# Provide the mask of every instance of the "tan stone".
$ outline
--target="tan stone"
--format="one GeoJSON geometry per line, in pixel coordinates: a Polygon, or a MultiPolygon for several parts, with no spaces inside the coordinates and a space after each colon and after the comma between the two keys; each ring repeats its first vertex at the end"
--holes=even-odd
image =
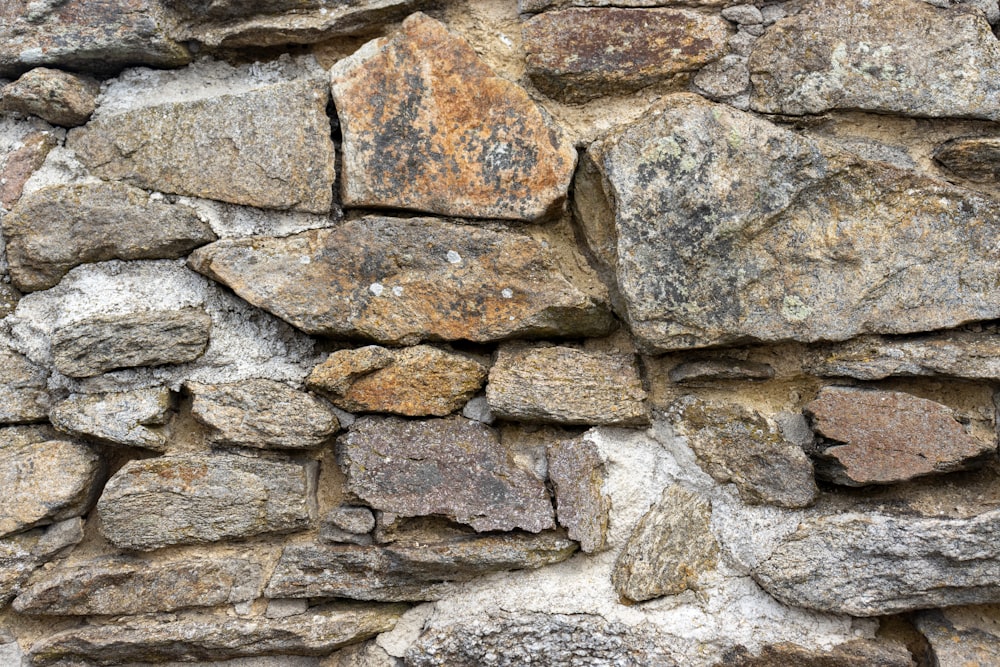
{"type": "Polygon", "coordinates": [[[52,424],[61,431],[80,437],[115,445],[137,447],[162,452],[167,449],[169,430],[164,428],[172,413],[173,401],[171,392],[165,388],[152,388],[101,394],[74,394],[54,406],[49,415],[52,424]]]}
{"type": "Polygon", "coordinates": [[[50,400],[47,389],[48,371],[44,368],[33,363],[26,357],[0,342],[0,423],[27,423],[43,421],[47,419],[50,400]]]}
{"type": "Polygon", "coordinates": [[[558,523],[565,528],[569,537],[580,543],[580,549],[587,554],[603,550],[606,545],[611,500],[603,491],[606,475],[605,466],[594,444],[584,436],[571,439],[557,439],[547,447],[548,476],[553,485],[558,523]]]}
{"type": "Polygon", "coordinates": [[[913,657],[905,646],[897,642],[859,639],[843,643],[824,651],[811,649],[791,643],[769,644],[754,653],[740,646],[728,652],[714,667],[816,667],[915,667],[913,657]]]}
{"type": "Polygon", "coordinates": [[[97,80],[49,68],[36,68],[24,74],[16,81],[0,89],[0,109],[36,115],[53,124],[68,127],[73,127],[84,124],[96,108],[96,96],[99,90],[97,80]]]}
{"type": "Polygon", "coordinates": [[[6,156],[0,156],[0,207],[11,208],[20,198],[24,184],[37,169],[41,167],[49,151],[57,145],[58,141],[54,134],[47,132],[34,132],[22,140],[21,146],[6,156]]]}
{"type": "Polygon", "coordinates": [[[944,609],[923,611],[914,615],[914,625],[928,640],[935,665],[942,667],[989,667],[1000,664],[1000,633],[997,628],[1000,623],[1000,607],[995,605],[953,607],[944,609]]]}
{"type": "Polygon", "coordinates": [[[1000,137],[967,137],[949,140],[936,148],[933,154],[934,159],[953,173],[976,182],[995,183],[1000,179],[1000,137]]]}

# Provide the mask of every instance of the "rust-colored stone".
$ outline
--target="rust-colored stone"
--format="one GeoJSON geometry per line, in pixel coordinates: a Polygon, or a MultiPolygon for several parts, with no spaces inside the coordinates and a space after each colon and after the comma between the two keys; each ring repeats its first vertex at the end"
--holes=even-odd
{"type": "Polygon", "coordinates": [[[24,184],[37,169],[41,167],[48,153],[57,143],[55,136],[47,132],[36,132],[23,139],[21,147],[15,150],[7,156],[5,160],[0,160],[0,207],[9,209],[17,202],[21,195],[24,184]]]}
{"type": "Polygon", "coordinates": [[[81,76],[55,69],[40,67],[27,72],[15,82],[4,87],[0,93],[0,108],[38,116],[52,124],[67,127],[73,127],[84,124],[96,108],[95,99],[99,91],[98,81],[89,77],[81,76]]]}

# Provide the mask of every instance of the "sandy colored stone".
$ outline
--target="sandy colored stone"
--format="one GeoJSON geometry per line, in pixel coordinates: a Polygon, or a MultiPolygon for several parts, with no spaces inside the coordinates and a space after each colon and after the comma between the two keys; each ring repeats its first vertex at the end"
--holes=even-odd
{"type": "Polygon", "coordinates": [[[702,359],[678,364],[670,369],[668,376],[671,382],[682,384],[696,384],[724,380],[742,380],[759,381],[771,379],[775,374],[774,368],[765,363],[748,361],[727,357],[702,359]]]}
{"type": "Polygon", "coordinates": [[[353,55],[338,62],[331,70],[333,96],[343,135],[342,196],[346,206],[402,208],[450,216],[532,220],[549,217],[563,208],[577,153],[561,131],[519,86],[499,77],[481,61],[468,43],[448,31],[443,24],[419,12],[408,17],[396,34],[366,44],[353,55]]]}
{"type": "Polygon", "coordinates": [[[26,357],[10,348],[0,339],[0,423],[29,423],[47,420],[50,398],[47,390],[48,370],[33,363],[26,357]]]}
{"type": "Polygon", "coordinates": [[[99,88],[97,80],[54,69],[41,67],[31,70],[22,75],[18,80],[0,89],[0,110],[14,111],[38,116],[54,125],[73,127],[84,124],[96,108],[96,98],[99,88]]]}
{"type": "Polygon", "coordinates": [[[310,334],[368,339],[391,344],[415,344],[423,340],[469,340],[484,342],[518,336],[588,336],[605,334],[613,324],[606,306],[581,293],[558,270],[548,252],[533,239],[508,231],[492,231],[426,218],[403,219],[368,217],[343,223],[336,228],[309,231],[282,238],[263,238],[219,241],[194,251],[189,260],[190,267],[232,288],[238,295],[310,334]]]}
{"type": "Polygon", "coordinates": [[[803,408],[817,434],[826,439],[816,467],[817,475],[834,482],[851,486],[895,483],[931,474],[949,472],[977,466],[996,455],[996,441],[987,442],[969,434],[947,406],[903,392],[859,389],[844,387],[824,387],[814,400],[803,408]]]}
{"type": "Polygon", "coordinates": [[[730,651],[713,667],[798,667],[807,665],[811,667],[916,667],[913,657],[907,647],[897,642],[858,639],[839,644],[831,649],[823,651],[806,648],[792,643],[769,644],[761,648],[759,652],[751,652],[741,645],[730,651]]]}
{"type": "Polygon", "coordinates": [[[68,434],[109,444],[142,448],[160,452],[166,451],[170,432],[164,427],[172,414],[173,401],[171,392],[165,388],[152,388],[101,394],[74,394],[54,406],[48,416],[55,427],[68,434]]]}
{"type": "Polygon", "coordinates": [[[18,302],[22,295],[11,285],[7,283],[0,283],[0,320],[15,310],[18,302]]]}
{"type": "Polygon", "coordinates": [[[265,379],[250,379],[238,383],[211,385],[189,382],[184,385],[193,397],[192,416],[210,429],[208,440],[213,443],[267,449],[288,449],[314,448],[321,445],[340,429],[340,424],[330,405],[324,400],[308,393],[296,390],[283,383],[265,379]]]}
{"type": "Polygon", "coordinates": [[[1000,663],[1000,609],[995,605],[981,605],[923,611],[914,615],[914,625],[929,641],[933,658],[940,667],[989,667],[1000,663]]]}
{"type": "Polygon", "coordinates": [[[554,491],[558,523],[566,529],[568,537],[580,543],[580,549],[587,554],[603,550],[606,545],[610,506],[610,499],[603,491],[606,475],[605,467],[598,451],[591,441],[584,437],[569,439],[557,439],[547,447],[547,461],[548,475],[554,491]]]}
{"type": "Polygon", "coordinates": [[[54,134],[47,132],[34,132],[22,140],[19,147],[6,155],[0,155],[0,207],[10,208],[19,200],[24,185],[34,172],[42,166],[49,151],[57,145],[58,141],[54,134]]]}
{"type": "Polygon", "coordinates": [[[933,154],[934,159],[952,173],[976,182],[995,183],[1000,179],[1000,137],[968,137],[949,140],[936,148],[933,154]]]}
{"type": "MultiPolygon", "coordinates": [[[[574,7],[600,7],[609,5],[608,0],[518,0],[519,10],[523,13],[535,13],[551,8],[574,7]]],[[[747,0],[674,0],[669,4],[695,8],[702,7],[715,9],[743,4],[747,0]]],[[[614,6],[630,8],[645,8],[658,7],[664,5],[664,0],[615,0],[614,6]]]]}
{"type": "MultiPolygon", "coordinates": [[[[37,529],[2,538],[0,538],[0,608],[4,607],[18,594],[33,572],[54,559],[63,555],[83,539],[82,520],[75,517],[52,525],[45,530],[37,529]]],[[[0,627],[0,642],[3,638],[3,629],[0,627]]]]}
{"type": "Polygon", "coordinates": [[[579,102],[609,94],[631,92],[683,72],[692,72],[724,55],[732,28],[719,16],[682,9],[625,9],[613,7],[569,9],[538,14],[524,23],[523,30],[528,75],[539,90],[560,100],[579,102]]]}

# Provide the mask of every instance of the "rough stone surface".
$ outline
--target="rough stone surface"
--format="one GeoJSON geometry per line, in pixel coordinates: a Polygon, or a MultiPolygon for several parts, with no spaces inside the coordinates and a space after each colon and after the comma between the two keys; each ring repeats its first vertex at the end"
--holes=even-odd
{"type": "Polygon", "coordinates": [[[610,500],[603,490],[606,479],[605,467],[596,448],[590,440],[580,437],[553,441],[547,448],[547,459],[548,475],[554,490],[558,523],[565,528],[569,537],[580,543],[580,549],[587,554],[603,550],[606,545],[610,504],[610,500]]]}
{"type": "Polygon", "coordinates": [[[348,434],[339,438],[338,454],[347,479],[347,489],[374,508],[402,516],[441,515],[471,526],[478,531],[521,529],[536,532],[554,527],[552,506],[542,482],[530,473],[517,467],[495,433],[485,425],[459,417],[410,422],[399,418],[364,417],[355,422],[348,434]]]}
{"type": "Polygon", "coordinates": [[[73,127],[84,124],[89,118],[96,108],[95,98],[98,92],[98,85],[96,80],[49,68],[36,68],[22,75],[17,81],[0,88],[0,110],[14,111],[38,116],[52,124],[67,127],[73,127]]]}
{"type": "Polygon", "coordinates": [[[54,286],[73,267],[83,263],[119,259],[123,260],[173,258],[184,256],[194,248],[215,240],[217,236],[192,208],[167,203],[163,198],[121,183],[90,183],[78,185],[56,185],[43,188],[23,197],[2,222],[12,281],[22,291],[42,290],[54,286]]]}
{"type": "Polygon", "coordinates": [[[0,539],[0,607],[7,605],[19,592],[32,573],[40,567],[60,556],[83,540],[82,519],[72,518],[49,526],[45,531],[34,530],[0,539]]]}
{"type": "Polygon", "coordinates": [[[53,133],[45,131],[35,131],[16,141],[10,152],[0,152],[0,208],[10,208],[19,200],[24,185],[34,172],[40,168],[49,152],[58,142],[53,133]]]}
{"type": "Polygon", "coordinates": [[[173,401],[171,392],[164,388],[152,388],[132,391],[101,394],[74,394],[54,406],[48,416],[55,428],[72,435],[109,444],[136,447],[162,452],[167,450],[170,431],[164,427],[172,414],[173,401]]]}
{"type": "Polygon", "coordinates": [[[569,101],[581,101],[617,92],[630,92],[682,72],[694,71],[723,55],[731,29],[721,17],[682,9],[658,9],[582,8],[542,13],[526,21],[523,30],[528,74],[534,84],[547,95],[569,101]]]}
{"type": "Polygon", "coordinates": [[[326,401],[304,392],[293,389],[282,383],[264,379],[254,379],[232,384],[208,385],[188,382],[185,386],[193,397],[192,414],[196,420],[210,428],[209,439],[212,443],[258,448],[297,449],[318,447],[328,440],[340,427],[338,419],[326,401]]]}
{"type": "Polygon", "coordinates": [[[461,408],[483,386],[487,370],[484,365],[469,357],[425,345],[420,345],[396,350],[373,346],[335,352],[313,370],[307,380],[309,388],[325,395],[339,408],[354,412],[386,412],[410,416],[445,416],[461,408]]]}
{"type": "Polygon", "coordinates": [[[202,310],[195,307],[179,310],[157,310],[120,315],[99,316],[82,320],[55,330],[52,336],[51,347],[54,366],[59,372],[71,377],[87,377],[122,368],[189,362],[201,356],[208,345],[212,319],[202,310]]]}
{"type": "MultiPolygon", "coordinates": [[[[748,91],[750,87],[750,78],[746,57],[739,55],[731,54],[725,56],[701,69],[693,79],[694,85],[710,99],[721,101],[729,99],[748,91]]],[[[739,108],[747,109],[745,105],[739,104],[739,108]]]]}
{"type": "Polygon", "coordinates": [[[335,229],[312,230],[287,237],[219,241],[196,250],[188,260],[192,268],[231,287],[238,295],[310,334],[372,339],[382,343],[414,345],[422,340],[470,340],[482,342],[517,336],[588,336],[605,334],[613,324],[605,305],[582,293],[565,279],[541,245],[527,237],[509,232],[496,232],[429,219],[399,219],[370,217],[344,223],[335,229]]]}
{"type": "Polygon", "coordinates": [[[993,241],[999,215],[994,200],[881,162],[868,161],[824,143],[817,142],[753,116],[685,94],[669,96],[654,114],[592,145],[577,180],[577,207],[593,251],[616,271],[625,316],[646,352],[759,340],[843,340],[862,333],[901,333],[931,330],[998,316],[993,241]]]}
{"type": "Polygon", "coordinates": [[[840,484],[852,486],[894,483],[925,475],[965,469],[979,465],[997,453],[996,441],[986,442],[968,433],[947,406],[902,392],[870,390],[842,387],[826,387],[804,409],[816,433],[827,439],[817,464],[817,475],[840,484]]]}
{"type": "Polygon", "coordinates": [[[753,653],[740,646],[728,653],[715,667],[793,667],[806,664],[810,667],[916,667],[913,657],[906,647],[898,643],[867,640],[854,640],[836,646],[826,651],[805,648],[791,643],[765,645],[759,652],[753,653]]]}
{"type": "Polygon", "coordinates": [[[585,351],[567,347],[513,343],[502,346],[490,371],[486,394],[491,413],[502,419],[570,424],[637,425],[648,423],[649,419],[644,401],[646,397],[633,355],[585,351]]]}
{"type": "Polygon", "coordinates": [[[813,0],[795,15],[778,22],[755,43],[749,65],[754,86],[752,109],[765,113],[814,114],[831,109],[856,109],[935,117],[1000,118],[1000,48],[984,15],[959,8],[939,9],[918,0],[813,0]]]}
{"type": "Polygon", "coordinates": [[[371,42],[331,69],[333,95],[344,138],[342,194],[345,206],[404,208],[451,216],[533,220],[550,216],[562,208],[577,157],[574,148],[523,89],[493,73],[477,56],[468,43],[452,34],[440,23],[420,13],[410,16],[396,35],[371,42]]]}
{"type": "Polygon", "coordinates": [[[684,362],[676,365],[669,371],[668,376],[671,382],[682,384],[695,384],[723,380],[767,380],[774,377],[776,371],[769,365],[764,363],[748,361],[726,357],[684,362]]]}
{"type": "Polygon", "coordinates": [[[33,363],[23,355],[11,349],[0,338],[0,423],[27,423],[43,421],[47,419],[50,400],[46,387],[48,373],[46,369],[33,363]]]}
{"type": "Polygon", "coordinates": [[[1000,138],[992,137],[970,137],[949,140],[936,148],[933,155],[934,159],[952,173],[976,182],[995,183],[1000,179],[1000,138]]]}
{"type": "Polygon", "coordinates": [[[376,520],[372,512],[369,508],[361,506],[340,506],[332,510],[321,520],[319,532],[319,541],[328,544],[337,544],[346,543],[367,546],[373,542],[371,532],[376,528],[376,520]]]}
{"type": "Polygon", "coordinates": [[[118,548],[149,550],[172,544],[198,544],[265,533],[286,532],[308,528],[315,513],[314,491],[317,465],[257,459],[230,454],[182,454],[130,461],[110,479],[97,505],[104,536],[118,548]]]}
{"type": "Polygon", "coordinates": [[[1000,663],[1000,633],[998,629],[998,607],[991,605],[982,606],[957,607],[922,612],[914,616],[914,625],[929,641],[936,664],[942,667],[986,667],[1000,663]]]}

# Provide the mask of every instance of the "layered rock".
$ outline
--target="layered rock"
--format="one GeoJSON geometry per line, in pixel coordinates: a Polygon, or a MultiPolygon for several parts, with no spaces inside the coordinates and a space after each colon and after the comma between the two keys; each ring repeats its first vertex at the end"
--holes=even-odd
{"type": "Polygon", "coordinates": [[[98,85],[96,80],[49,68],[36,68],[24,74],[15,82],[0,88],[0,110],[14,111],[38,116],[54,125],[73,127],[84,124],[96,108],[95,98],[98,92],[98,85]]]}
{"type": "Polygon", "coordinates": [[[682,384],[695,384],[725,380],[744,380],[759,381],[771,379],[775,374],[774,369],[768,364],[725,357],[698,360],[680,363],[669,370],[668,375],[671,382],[682,384]]]}
{"type": "Polygon", "coordinates": [[[996,183],[1000,176],[1000,139],[993,137],[967,137],[950,140],[937,147],[933,154],[935,160],[953,173],[976,182],[996,183]]]}
{"type": "Polygon", "coordinates": [[[897,642],[858,639],[844,643],[824,651],[811,649],[791,643],[770,644],[763,647],[759,652],[753,653],[740,646],[726,653],[722,661],[713,667],[780,667],[796,665],[809,665],[813,667],[913,667],[914,663],[913,657],[907,647],[897,642]]]}
{"type": "Polygon", "coordinates": [[[83,521],[78,518],[71,518],[52,525],[43,531],[38,529],[0,539],[0,607],[5,606],[19,593],[22,587],[34,571],[64,554],[83,539],[83,521]]]}
{"type": "Polygon", "coordinates": [[[167,424],[174,406],[171,392],[163,387],[140,390],[102,394],[75,394],[55,405],[49,415],[52,424],[61,431],[77,436],[109,444],[136,447],[162,452],[167,450],[169,431],[161,427],[167,424]]]}
{"type": "Polygon", "coordinates": [[[26,357],[8,347],[0,340],[0,423],[27,423],[44,421],[47,417],[50,400],[47,388],[48,373],[46,369],[33,363],[26,357]]]}
{"type": "Polygon", "coordinates": [[[996,628],[998,607],[991,605],[983,606],[957,607],[920,612],[914,616],[914,625],[929,642],[933,659],[941,666],[983,667],[1000,662],[1000,636],[996,628]]]}
{"type": "Polygon", "coordinates": [[[580,549],[587,554],[603,550],[606,545],[610,507],[610,499],[603,490],[606,479],[606,470],[599,453],[593,443],[585,437],[557,440],[547,447],[547,463],[548,475],[554,490],[558,523],[566,529],[568,537],[580,543],[580,549]]]}
{"type": "Polygon", "coordinates": [[[52,133],[44,131],[34,131],[29,133],[17,142],[16,147],[8,152],[0,152],[0,207],[9,208],[15,204],[21,196],[23,187],[26,182],[35,171],[41,167],[48,153],[57,143],[57,139],[52,133]]]}

